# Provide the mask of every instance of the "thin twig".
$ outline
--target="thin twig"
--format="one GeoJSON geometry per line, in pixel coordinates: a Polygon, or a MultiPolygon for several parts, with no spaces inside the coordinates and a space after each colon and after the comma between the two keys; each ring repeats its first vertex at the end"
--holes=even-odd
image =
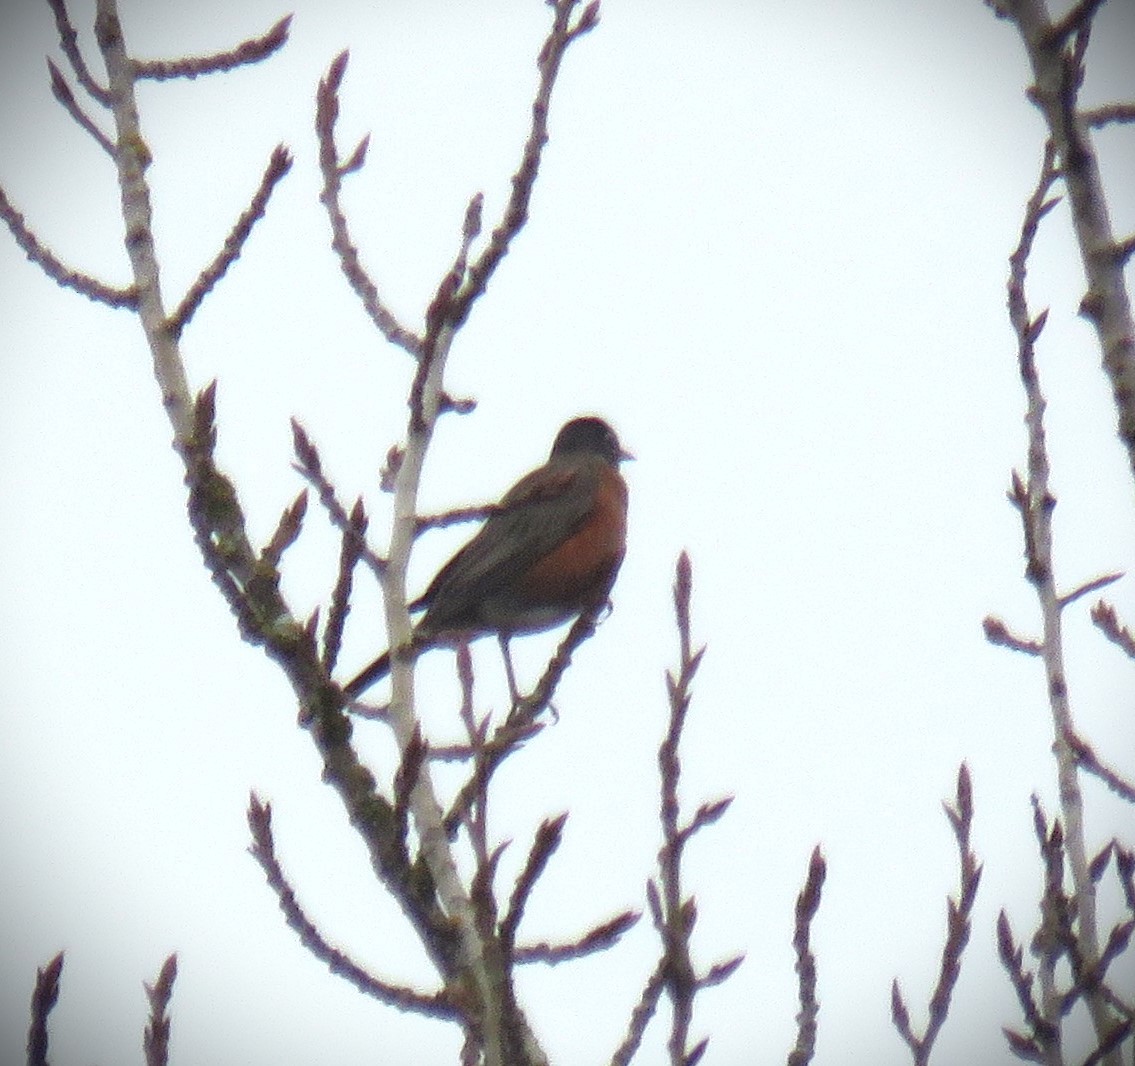
{"type": "Polygon", "coordinates": [[[537,830],[524,867],[514,887],[507,912],[500,925],[499,936],[506,954],[511,956],[520,922],[529,897],[537,881],[545,869],[551,857],[559,846],[568,816],[566,812],[553,819],[545,819],[537,830]]]}
{"type": "Polygon", "coordinates": [[[49,1015],[58,1000],[60,979],[64,958],[63,952],[59,952],[45,967],[38,969],[31,1004],[31,1020],[27,1042],[27,1066],[48,1066],[48,1033],[47,1024],[49,1015]]]}
{"type": "Polygon", "coordinates": [[[551,94],[563,56],[571,43],[598,25],[599,2],[592,2],[583,11],[574,26],[569,23],[577,0],[554,0],[554,18],[552,27],[538,57],[540,81],[532,107],[530,131],[522,153],[521,164],[512,179],[512,190],[500,222],[494,230],[486,248],[469,269],[467,279],[453,299],[452,311],[453,321],[459,323],[465,319],[473,302],[484,292],[490,278],[527,220],[529,203],[540,165],[542,151],[548,140],[548,118],[551,94]]]}
{"type": "Polygon", "coordinates": [[[443,413],[457,411],[455,407],[442,404],[444,393],[440,386],[440,375],[434,367],[446,357],[452,337],[460,322],[454,312],[453,298],[465,277],[470,247],[481,228],[483,196],[479,193],[472,197],[466,209],[459,246],[451,267],[441,279],[426,312],[426,330],[422,338],[418,364],[411,386],[409,399],[411,435],[432,432],[433,422],[443,413]],[[443,344],[442,338],[450,338],[443,344]]]}
{"type": "Polygon", "coordinates": [[[1091,746],[1074,732],[1069,731],[1065,738],[1079,765],[1088,772],[1102,780],[1111,790],[1128,802],[1135,803],[1135,785],[1125,779],[1119,774],[1102,763],[1091,746]]]}
{"type": "Polygon", "coordinates": [[[388,982],[371,974],[326,941],[300,907],[275,855],[271,821],[271,804],[262,803],[254,793],[250,798],[248,818],[254,842],[250,851],[265,873],[268,883],[276,895],[287,922],[310,952],[326,964],[331,971],[347,980],[363,993],[399,1009],[435,1018],[454,1019],[459,1016],[456,1008],[444,992],[429,994],[388,982]]]}
{"type": "Polygon", "coordinates": [[[324,635],[321,660],[329,674],[333,671],[337,661],[346,620],[351,608],[350,602],[354,571],[360,557],[362,548],[366,543],[368,520],[361,498],[356,501],[348,518],[350,532],[342,532],[338,577],[332,593],[330,609],[324,635]]]}
{"type": "Polygon", "coordinates": [[[665,985],[666,967],[666,959],[660,959],[655,969],[646,982],[638,1002],[632,1012],[624,1039],[613,1055],[611,1061],[611,1066],[628,1066],[639,1048],[646,1029],[656,1009],[665,985]]]}
{"type": "Polygon", "coordinates": [[[819,847],[815,846],[812,854],[805,883],[796,900],[793,945],[796,955],[795,969],[798,976],[798,997],[800,1009],[796,1016],[797,1034],[795,1043],[787,1058],[787,1066],[807,1066],[814,1056],[818,1027],[819,1002],[816,993],[817,977],[816,960],[811,947],[811,924],[819,908],[826,871],[826,864],[819,847]]]}
{"type": "Polygon", "coordinates": [[[394,800],[393,811],[393,819],[396,838],[405,846],[408,840],[409,826],[410,798],[421,777],[422,770],[429,752],[429,746],[418,727],[402,752],[398,768],[393,783],[394,800]]]}
{"type": "Polygon", "coordinates": [[[292,418],[293,443],[298,462],[292,466],[318,491],[320,501],[327,512],[332,523],[344,537],[351,537],[356,543],[360,560],[365,563],[380,582],[386,567],[386,561],[371,549],[343,505],[338,499],[335,488],[323,473],[321,460],[317,449],[298,420],[292,418]]]}
{"type": "Polygon", "coordinates": [[[1030,1032],[1025,1034],[1007,1028],[1003,1030],[1009,1044],[1020,1057],[1054,1066],[1060,1066],[1062,1059],[1058,1042],[1059,1031],[1055,1025],[1042,1016],[1041,1009],[1033,994],[1034,975],[1024,968],[1022,946],[1014,939],[1007,915],[1003,909],[999,914],[997,928],[999,957],[1010,978],[1030,1032]]]}
{"type": "MultiPolygon", "coordinates": [[[[1077,1001],[1090,992],[1098,992],[1107,987],[1104,983],[1109,965],[1126,950],[1135,927],[1135,920],[1128,920],[1113,927],[1098,961],[1094,966],[1086,967],[1076,953],[1071,960],[1075,981],[1063,995],[1062,1010],[1066,1013],[1071,1012],[1077,1001]]],[[[1109,997],[1109,1002],[1120,1007],[1123,1013],[1130,1017],[1132,1010],[1114,994],[1109,997]]]]}
{"type": "Polygon", "coordinates": [[[145,984],[145,988],[150,1007],[149,1016],[143,1039],[146,1066],[167,1066],[168,1062],[171,1024],[167,1013],[177,973],[177,954],[171,954],[165,961],[154,985],[145,984]]]}
{"type": "Polygon", "coordinates": [[[1135,659],[1135,632],[1123,625],[1114,606],[1102,600],[1092,608],[1091,615],[1092,621],[1109,640],[1124,651],[1128,657],[1135,659]]]}
{"type": "Polygon", "coordinates": [[[138,304],[137,290],[132,286],[121,288],[113,287],[86,274],[70,269],[45,246],[26,225],[24,218],[13,206],[4,190],[0,187],[0,214],[16,241],[30,261],[35,263],[57,284],[75,291],[94,301],[116,308],[136,308],[138,304]]]}
{"type": "Polygon", "coordinates": [[[1119,264],[1125,266],[1132,257],[1135,256],[1135,234],[1132,235],[1116,243],[1114,247],[1114,257],[1119,264]]]}
{"type": "Polygon", "coordinates": [[[444,528],[452,525],[469,522],[485,520],[502,511],[499,504],[484,505],[461,508],[455,508],[440,514],[420,516],[416,517],[416,529],[418,533],[437,528],[444,528]]]}
{"type": "Polygon", "coordinates": [[[1054,1028],[1056,1035],[1053,1047],[1059,1055],[1060,1049],[1061,998],[1057,982],[1058,968],[1074,942],[1072,931],[1072,903],[1064,889],[1064,876],[1066,861],[1064,828],[1057,817],[1050,823],[1035,793],[1032,798],[1035,834],[1044,869],[1044,889],[1040,904],[1040,922],[1030,944],[1031,952],[1038,960],[1038,979],[1040,990],[1042,1015],[1054,1028]]]}
{"type": "Polygon", "coordinates": [[[557,944],[542,942],[514,947],[512,957],[515,963],[541,963],[553,965],[583,957],[612,947],[641,917],[641,912],[626,911],[593,928],[574,940],[557,944]]]}
{"type": "Polygon", "coordinates": [[[230,50],[201,57],[189,57],[173,60],[133,60],[134,77],[140,79],[165,80],[181,77],[195,78],[201,75],[227,71],[241,66],[253,64],[270,56],[287,42],[292,14],[282,18],[260,37],[248,39],[230,50]]]}
{"type": "Polygon", "coordinates": [[[1114,123],[1130,123],[1135,122],[1135,103],[1118,102],[1086,110],[1081,112],[1081,119],[1093,128],[1098,128],[1114,123]]]}
{"type": "Polygon", "coordinates": [[[930,1001],[927,1026],[920,1037],[914,1033],[907,1008],[896,979],[892,986],[892,1020],[911,1052],[915,1066],[927,1066],[936,1039],[947,1018],[954,988],[960,973],[962,957],[971,933],[971,917],[981,876],[981,868],[971,847],[971,835],[973,816],[972,789],[968,768],[964,762],[958,772],[955,805],[943,805],[955,836],[959,852],[960,884],[958,895],[947,899],[947,933],[942,952],[938,981],[930,1001]]]}
{"type": "Polygon", "coordinates": [[[293,158],[284,146],[278,145],[274,150],[255,194],[232,228],[221,249],[210,264],[201,271],[169,319],[169,328],[175,336],[179,336],[204,299],[240,255],[256,222],[263,217],[269,200],[277,184],[291,169],[293,158]]]}
{"type": "Polygon", "coordinates": [[[52,60],[48,58],[47,63],[50,72],[52,93],[55,98],[79,126],[92,137],[108,156],[113,158],[115,149],[110,139],[82,109],[62,73],[52,60]]]}
{"type": "Polygon", "coordinates": [[[1119,580],[1124,576],[1124,572],[1114,572],[1091,580],[1084,583],[1075,589],[1068,593],[1058,596],[1057,603],[1062,609],[1084,596],[1108,586],[1119,580]]]}
{"type": "MultiPolygon", "coordinates": [[[[702,805],[691,819],[682,825],[678,792],[681,773],[680,744],[692,696],[691,687],[706,648],[693,649],[691,639],[692,567],[685,551],[678,558],[673,594],[679,641],[679,668],[676,676],[668,672],[666,678],[670,707],[669,727],[658,753],[660,776],[660,818],[664,841],[659,853],[659,883],[648,883],[648,900],[662,943],[662,955],[665,965],[665,990],[671,1002],[672,1016],[668,1048],[671,1066],[681,1066],[699,1059],[705,1050],[705,1040],[690,1048],[689,1035],[696,992],[705,985],[695,972],[691,955],[691,940],[697,916],[696,899],[685,896],[682,884],[682,864],[686,845],[698,830],[716,821],[729,806],[729,798],[702,805]]],[[[740,962],[740,957],[722,965],[721,973],[732,972],[740,962]]]]}
{"type": "Polygon", "coordinates": [[[1127,1019],[1122,1022],[1117,1023],[1113,1028],[1100,1042],[1095,1050],[1084,1060],[1081,1066],[1096,1066],[1110,1056],[1113,1052],[1118,1050],[1122,1042],[1135,1031],[1135,1023],[1131,1019],[1127,1019]]]}
{"type": "Polygon", "coordinates": [[[345,50],[336,59],[320,83],[317,98],[316,130],[319,143],[319,161],[324,183],[320,198],[327,211],[332,231],[332,247],[339,258],[342,271],[373,322],[390,343],[397,345],[416,357],[421,355],[421,339],[402,325],[384,303],[373,280],[362,265],[357,248],[352,241],[340,198],[343,176],[360,168],[365,154],[365,142],[360,144],[346,164],[341,164],[335,142],[335,126],[339,112],[339,91],[348,61],[348,54],[345,50]]]}
{"type": "Polygon", "coordinates": [[[1086,29],[1105,0],[1081,0],[1061,19],[1049,27],[1045,39],[1046,47],[1059,48],[1070,38],[1086,29]]]}
{"type": "Polygon", "coordinates": [[[459,792],[445,817],[445,829],[452,838],[480,788],[484,787],[501,762],[544,727],[537,719],[543,709],[549,705],[559,682],[570,663],[575,650],[595,633],[600,615],[605,607],[583,612],[570,628],[532,693],[520,700],[486,743],[484,763],[479,775],[475,775],[459,792]]]}
{"type": "Polygon", "coordinates": [[[273,570],[278,568],[284,552],[295,543],[300,534],[307,506],[307,491],[302,490],[291,505],[284,511],[270,540],[262,552],[260,557],[262,565],[273,570]]]}
{"type": "MultiPolygon", "coordinates": [[[[1039,973],[1045,1017],[1055,1022],[1055,970],[1072,934],[1063,907],[1072,906],[1075,912],[1075,946],[1089,967],[1099,958],[1095,884],[1091,881],[1085,838],[1082,792],[1076,758],[1067,740],[1074,730],[1067,686],[1063,642],[1063,604],[1057,592],[1054,568],[1053,517],[1056,501],[1050,490],[1050,469],[1045,426],[1046,401],[1041,388],[1034,348],[1045,322],[1045,312],[1033,319],[1028,309],[1025,288],[1029,258],[1040,221],[1048,211],[1047,193],[1056,176],[1054,141],[1047,143],[1037,186],[1027,202],[1019,243],[1010,258],[1008,289],[1009,316],[1018,340],[1018,369],[1026,397],[1027,471],[1024,479],[1014,472],[1011,500],[1019,512],[1025,548],[1026,577],[1034,588],[1042,615],[1041,651],[1054,735],[1053,745],[1063,821],[1055,820],[1051,838],[1045,840],[1038,806],[1038,839],[1046,859],[1046,897],[1042,908],[1045,915],[1039,973]],[[1071,901],[1064,894],[1062,882],[1065,854],[1072,881],[1071,901]]],[[[1087,995],[1086,1001],[1098,1038],[1111,1029],[1112,1014],[1099,996],[1087,995]]],[[[1069,170],[1073,165],[1066,142],[1061,175],[1070,189],[1069,170]]],[[[1070,63],[1078,63],[1085,41],[1081,35],[1070,63]]]]}
{"type": "Polygon", "coordinates": [[[1091,23],[1103,0],[1081,0],[1062,18],[1052,23],[1045,0],[1014,0],[1000,10],[1016,23],[1032,68],[1034,82],[1027,93],[1043,114],[1060,163],[1061,176],[1068,195],[1071,219],[1087,281],[1087,291],[1081,303],[1081,312],[1096,328],[1104,369],[1108,376],[1117,412],[1118,434],[1127,451],[1131,468],[1135,472],[1135,326],[1122,262],[1100,250],[1116,247],[1099,160],[1091,140],[1089,123],[1079,111],[1079,95],[1084,77],[1084,60],[1091,23]]]}
{"type": "Polygon", "coordinates": [[[1011,632],[1003,621],[993,616],[987,616],[983,621],[983,629],[986,639],[992,644],[1009,648],[1022,653],[1034,656],[1040,656],[1042,649],[1040,642],[1019,637],[1011,632]]]}
{"type": "Polygon", "coordinates": [[[78,36],[68,14],[64,0],[47,0],[54,16],[62,50],[68,59],[79,83],[90,96],[105,107],[110,105],[110,91],[94,79],[78,47],[78,36]]]}

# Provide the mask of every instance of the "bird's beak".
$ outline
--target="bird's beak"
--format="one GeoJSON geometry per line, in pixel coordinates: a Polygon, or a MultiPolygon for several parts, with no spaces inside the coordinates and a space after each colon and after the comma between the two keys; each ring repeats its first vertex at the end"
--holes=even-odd
{"type": "Polygon", "coordinates": [[[634,454],[624,448],[620,448],[619,457],[619,462],[629,461],[633,461],[637,458],[634,454]]]}

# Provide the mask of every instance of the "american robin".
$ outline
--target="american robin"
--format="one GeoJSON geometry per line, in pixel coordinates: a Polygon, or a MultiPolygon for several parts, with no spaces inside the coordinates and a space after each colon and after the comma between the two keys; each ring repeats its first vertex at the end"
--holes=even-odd
{"type": "MultiPolygon", "coordinates": [[[[414,628],[407,652],[412,656],[428,648],[496,632],[501,640],[511,687],[515,690],[506,644],[513,635],[544,631],[606,601],[624,556],[628,491],[618,464],[633,457],[622,448],[614,431],[602,418],[580,417],[566,423],[556,437],[547,463],[523,477],[510,489],[476,535],[453,556],[409,609],[426,612],[414,628]]],[[[344,695],[353,699],[390,671],[390,652],[386,651],[343,687],[344,695]]]]}

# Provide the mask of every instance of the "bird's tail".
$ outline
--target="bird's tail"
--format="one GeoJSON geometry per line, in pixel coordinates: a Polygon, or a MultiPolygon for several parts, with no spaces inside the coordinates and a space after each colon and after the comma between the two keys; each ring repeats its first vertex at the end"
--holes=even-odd
{"type": "Polygon", "coordinates": [[[344,695],[350,699],[354,699],[361,695],[366,689],[384,677],[389,673],[391,665],[390,651],[386,651],[374,660],[342,688],[344,695]]]}

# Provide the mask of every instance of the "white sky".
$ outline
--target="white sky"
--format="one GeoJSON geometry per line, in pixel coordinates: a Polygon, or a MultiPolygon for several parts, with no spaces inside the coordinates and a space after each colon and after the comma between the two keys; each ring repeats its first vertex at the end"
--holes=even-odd
{"type": "MultiPolygon", "coordinates": [[[[1040,876],[1031,830],[1030,793],[1057,809],[1041,664],[985,644],[979,623],[990,612],[1032,635],[1038,611],[1022,575],[1019,527],[1003,493],[1024,456],[1023,403],[1004,306],[1005,267],[1038,166],[1043,126],[1023,95],[1028,69],[1014,32],[976,0],[814,4],[605,0],[601,28],[571,49],[553,105],[550,145],[527,227],[454,347],[449,388],[480,400],[476,415],[444,422],[427,470],[423,506],[433,510],[491,499],[544,456],[558,425],[581,410],[607,415],[634,452],[630,544],[611,615],[559,689],[560,722],[500,773],[495,831],[517,841],[501,867],[511,877],[542,817],[570,808],[566,839],[530,905],[522,937],[568,937],[626,907],[640,907],[657,846],[655,753],[667,716],[662,675],[677,655],[669,592],[678,551],[694,558],[696,639],[708,642],[684,750],[687,804],[735,792],[734,809],[689,849],[688,886],[699,897],[698,957],[749,956],[732,981],[700,998],[694,1033],[713,1036],[706,1064],[782,1061],[794,1037],[793,906],[813,845],[822,843],[830,872],[813,932],[819,967],[819,1064],[909,1062],[889,1019],[889,982],[898,976],[919,1025],[937,972],[947,893],[957,891],[955,844],[940,809],[965,758],[976,782],[976,848],[985,866],[973,931],[939,1061],[1012,1062],[999,1031],[1020,1017],[995,955],[994,920],[1004,905],[1020,938],[1033,932],[1040,876]]],[[[174,1064],[452,1062],[456,1031],[382,1008],[323,970],[287,929],[245,845],[248,790],[273,801],[279,854],[308,913],[351,956],[396,981],[432,979],[327,786],[281,674],[239,637],[190,540],[178,468],[136,320],[60,291],[0,238],[0,466],[6,515],[0,529],[0,833],[0,1063],[21,1061],[34,968],[66,948],[62,998],[52,1017],[54,1062],[82,1064],[141,1061],[142,986],[175,949],[174,1064]]],[[[347,187],[354,234],[390,305],[413,327],[455,247],[468,196],[483,189],[489,221],[500,211],[524,134],[547,11],[538,0],[466,3],[297,3],[291,44],[265,66],[140,91],[166,295],[171,307],[220,243],[280,140],[297,159],[242,257],[187,330],[183,345],[195,387],[219,377],[220,452],[262,540],[301,486],[291,468],[289,416],[304,422],[346,499],[365,493],[379,545],[387,506],[375,473],[402,429],[410,360],[377,337],[338,272],[318,196],[313,120],[315,84],[339,49],[351,47],[340,128],[343,151],[371,132],[370,163],[347,187]]],[[[1063,207],[1047,219],[1033,264],[1031,306],[1053,308],[1039,352],[1050,409],[1059,580],[1065,588],[1132,563],[1132,487],[1092,332],[1075,314],[1083,283],[1063,207]]],[[[76,267],[126,282],[111,165],[50,98],[43,55],[58,55],[47,5],[18,0],[0,12],[0,182],[44,240],[76,267]]],[[[522,999],[555,1062],[580,1065],[609,1059],[656,951],[648,919],[608,956],[522,976],[522,999]]],[[[1076,720],[1099,751],[1132,771],[1133,667],[1092,630],[1086,600],[1068,612],[1069,677],[1076,720]]],[[[262,31],[289,9],[266,3],[133,3],[122,6],[127,43],[142,57],[213,51],[262,31]]],[[[1093,40],[1087,102],[1130,97],[1134,4],[1113,0],[1093,40]]],[[[286,590],[302,616],[328,595],[339,549],[312,505],[306,537],[287,557],[286,590]]],[[[1099,136],[1118,233],[1135,228],[1135,137],[1129,127],[1099,136]]],[[[348,629],[344,674],[384,645],[374,589],[364,588],[348,629]]],[[[423,661],[430,729],[454,735],[452,657],[423,661]]],[[[1089,844],[1134,837],[1131,813],[1088,782],[1089,844]]],[[[468,530],[423,539],[412,572],[418,589],[468,530]]],[[[477,646],[481,705],[501,707],[504,687],[493,643],[477,646]]],[[[556,636],[517,642],[521,675],[534,678],[556,636]]],[[[380,777],[393,762],[378,726],[357,733],[380,777]]],[[[661,1063],[664,1027],[655,1022],[640,1062],[661,1063]]],[[[1108,595],[1135,622],[1133,577],[1108,595]]],[[[73,5],[88,46],[94,3],[73,5]]]]}

